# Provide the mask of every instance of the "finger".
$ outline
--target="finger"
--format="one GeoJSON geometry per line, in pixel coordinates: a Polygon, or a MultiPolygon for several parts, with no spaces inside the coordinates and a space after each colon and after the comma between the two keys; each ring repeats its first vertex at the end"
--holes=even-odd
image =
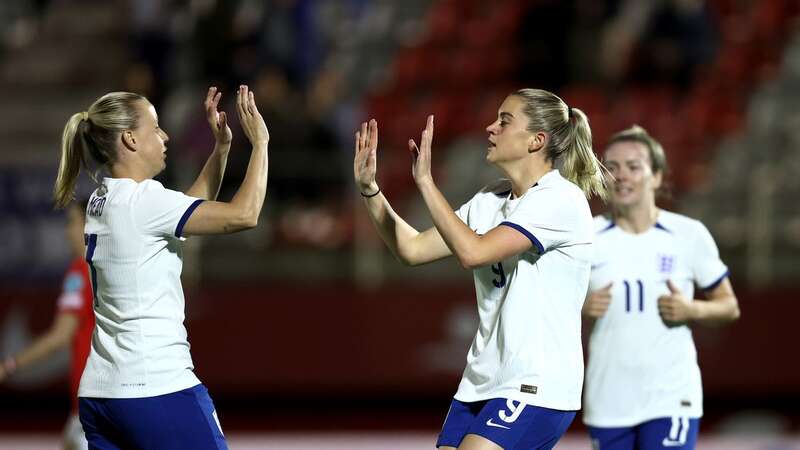
{"type": "Polygon", "coordinates": [[[354,137],[354,153],[357,157],[359,153],[361,148],[360,147],[360,132],[356,130],[354,137]]]}
{"type": "Polygon", "coordinates": [[[208,90],[206,98],[204,103],[207,109],[213,97],[217,90],[217,88],[213,86],[210,86],[208,90]]]}
{"type": "Polygon", "coordinates": [[[670,279],[667,279],[666,284],[667,282],[667,287],[668,287],[671,293],[676,294],[680,293],[680,291],[670,279]]]}
{"type": "Polygon", "coordinates": [[[253,115],[260,115],[255,99],[255,95],[253,91],[250,91],[250,101],[253,115]]]}
{"type": "Polygon", "coordinates": [[[408,143],[408,147],[411,154],[415,156],[419,153],[419,149],[417,145],[413,139],[409,139],[408,143]]]}
{"type": "Polygon", "coordinates": [[[237,93],[236,103],[237,113],[241,119],[244,117],[243,100],[243,87],[244,86],[240,85],[238,90],[237,93]]]}
{"type": "Polygon", "coordinates": [[[369,147],[374,153],[377,148],[378,140],[378,131],[377,122],[375,119],[371,119],[369,123],[370,136],[369,143],[369,147]]]}
{"type": "Polygon", "coordinates": [[[252,115],[252,114],[249,107],[250,93],[248,85],[244,85],[243,88],[243,109],[248,115],[252,115]]]}
{"type": "Polygon", "coordinates": [[[215,111],[216,110],[218,106],[219,102],[221,98],[222,93],[221,92],[217,92],[213,97],[211,104],[211,105],[215,111]]]}
{"type": "Polygon", "coordinates": [[[426,144],[429,146],[432,144],[432,140],[434,131],[434,117],[433,115],[429,115],[428,117],[426,126],[428,141],[426,144]]]}
{"type": "Polygon", "coordinates": [[[613,285],[613,282],[609,282],[608,285],[604,286],[603,288],[599,289],[599,291],[610,292],[611,289],[613,285]]]}
{"type": "Polygon", "coordinates": [[[227,120],[226,113],[224,112],[219,112],[219,128],[221,129],[225,129],[227,125],[227,120]]]}
{"type": "Polygon", "coordinates": [[[366,122],[362,122],[360,132],[361,143],[361,147],[362,149],[366,149],[367,145],[367,139],[368,129],[367,124],[366,122]]]}

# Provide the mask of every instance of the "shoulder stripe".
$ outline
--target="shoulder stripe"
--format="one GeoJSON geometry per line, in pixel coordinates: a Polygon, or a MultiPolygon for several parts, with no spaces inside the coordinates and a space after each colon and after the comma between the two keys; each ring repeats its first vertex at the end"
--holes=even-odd
{"type": "Polygon", "coordinates": [[[527,237],[538,250],[539,254],[543,254],[544,250],[543,246],[537,238],[532,234],[528,230],[521,226],[512,222],[504,221],[500,225],[508,226],[518,231],[527,237]]]}
{"type": "Polygon", "coordinates": [[[615,227],[617,225],[612,221],[604,228],[598,231],[598,233],[602,233],[607,231],[615,227]]]}
{"type": "Polygon", "coordinates": [[[729,276],[729,270],[726,270],[719,278],[709,285],[705,287],[702,287],[701,290],[706,291],[712,290],[718,286],[723,280],[729,276]]]}
{"type": "Polygon", "coordinates": [[[205,200],[202,199],[197,199],[188,207],[179,221],[176,228],[175,232],[175,236],[178,238],[182,237],[183,228],[191,215],[196,208],[205,200]]]}
{"type": "Polygon", "coordinates": [[[662,225],[661,223],[657,222],[656,221],[655,228],[660,229],[669,233],[672,233],[672,231],[662,225]]]}

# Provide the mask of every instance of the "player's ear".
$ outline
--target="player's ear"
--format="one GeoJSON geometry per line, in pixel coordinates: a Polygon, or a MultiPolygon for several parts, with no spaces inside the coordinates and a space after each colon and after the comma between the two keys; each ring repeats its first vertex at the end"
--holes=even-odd
{"type": "Polygon", "coordinates": [[[534,153],[542,149],[546,146],[547,140],[547,134],[543,132],[535,132],[537,133],[532,133],[527,142],[528,146],[528,153],[534,153]]]}
{"type": "Polygon", "coordinates": [[[663,171],[658,171],[653,174],[653,186],[654,190],[658,190],[662,185],[663,179],[663,171]]]}
{"type": "Polygon", "coordinates": [[[122,143],[125,148],[131,151],[137,151],[136,139],[132,130],[126,130],[121,133],[120,138],[122,143]]]}

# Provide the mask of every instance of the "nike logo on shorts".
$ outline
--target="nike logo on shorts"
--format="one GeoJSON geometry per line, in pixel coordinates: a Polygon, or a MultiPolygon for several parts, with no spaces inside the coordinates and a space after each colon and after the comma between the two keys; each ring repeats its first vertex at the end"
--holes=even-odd
{"type": "Polygon", "coordinates": [[[509,430],[511,428],[500,424],[494,423],[491,418],[487,420],[486,425],[488,426],[506,429],[509,430]]]}

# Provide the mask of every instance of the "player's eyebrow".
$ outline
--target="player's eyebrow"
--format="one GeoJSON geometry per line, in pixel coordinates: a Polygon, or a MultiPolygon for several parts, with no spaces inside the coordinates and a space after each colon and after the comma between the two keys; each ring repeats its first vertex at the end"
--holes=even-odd
{"type": "Polygon", "coordinates": [[[509,113],[510,112],[501,111],[499,114],[500,118],[507,119],[512,119],[514,118],[513,114],[509,113]]]}

